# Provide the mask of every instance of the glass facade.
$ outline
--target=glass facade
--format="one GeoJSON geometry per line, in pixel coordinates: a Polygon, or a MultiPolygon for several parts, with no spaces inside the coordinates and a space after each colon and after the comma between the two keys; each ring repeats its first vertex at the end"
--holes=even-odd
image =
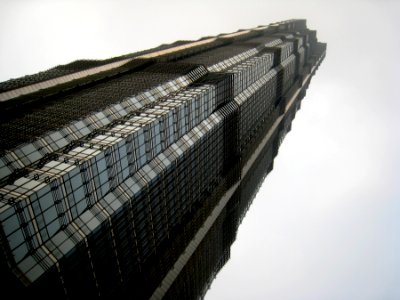
{"type": "Polygon", "coordinates": [[[286,133],[290,131],[291,125],[312,75],[325,56],[326,45],[317,42],[315,32],[307,29],[304,20],[293,20],[192,42],[160,47],[151,51],[100,61],[70,63],[64,71],[55,68],[38,75],[0,84],[0,96],[9,97],[14,90],[28,89],[41,84],[44,88],[38,93],[17,96],[21,104],[17,107],[12,100],[4,101],[4,121],[0,125],[0,236],[1,240],[0,271],[13,294],[24,295],[47,293],[62,298],[99,297],[131,297],[139,299],[189,299],[203,297],[215,275],[229,258],[229,250],[241,222],[262,179],[272,170],[273,160],[286,133]],[[64,76],[76,76],[66,83],[64,76]],[[52,78],[54,84],[40,83],[52,78]]]}

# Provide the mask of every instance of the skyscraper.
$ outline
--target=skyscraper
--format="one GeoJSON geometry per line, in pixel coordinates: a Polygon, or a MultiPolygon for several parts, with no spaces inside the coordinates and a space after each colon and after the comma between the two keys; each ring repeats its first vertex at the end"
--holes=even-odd
{"type": "Polygon", "coordinates": [[[194,41],[181,41],[146,51],[104,60],[82,60],[0,84],[1,125],[0,186],[0,233],[1,243],[0,268],[6,287],[15,294],[52,295],[65,298],[127,296],[137,299],[189,299],[203,296],[215,275],[229,258],[229,249],[235,238],[236,231],[263,177],[272,170],[273,160],[303,98],[312,76],[325,56],[326,44],[317,42],[316,32],[307,29],[305,20],[291,20],[194,41]]]}

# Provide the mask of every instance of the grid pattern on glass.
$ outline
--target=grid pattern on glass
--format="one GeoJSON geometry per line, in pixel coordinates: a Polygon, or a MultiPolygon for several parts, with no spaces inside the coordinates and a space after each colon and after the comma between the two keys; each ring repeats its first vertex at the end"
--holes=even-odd
{"type": "MultiPolygon", "coordinates": [[[[61,136],[60,132],[55,132],[45,137],[44,139],[47,143],[47,147],[43,146],[37,147],[42,151],[50,148],[53,151],[59,149],[64,146],[73,138],[80,138],[89,133],[94,128],[98,128],[103,125],[107,125],[115,114],[117,112],[123,112],[118,115],[122,116],[128,113],[118,104],[109,109],[107,115],[111,118],[108,118],[101,112],[91,116],[85,120],[76,122],[69,127],[66,134],[61,136]],[[115,107],[117,107],[112,114],[110,110],[115,107]],[[69,132],[71,136],[68,135],[69,132]]],[[[24,159],[24,165],[28,165],[42,156],[38,150],[36,149],[30,154],[31,160],[24,159]]],[[[156,100],[156,96],[149,92],[145,92],[147,97],[142,97],[142,101],[146,103],[156,100]],[[149,100],[147,101],[143,100],[144,99],[149,100]]],[[[122,103],[123,106],[129,104],[136,109],[142,107],[141,105],[137,105],[138,101],[134,98],[126,101],[126,103],[122,103]]],[[[195,76],[204,73],[200,70],[195,69],[190,76],[195,76]]],[[[161,95],[165,95],[166,92],[162,93],[162,88],[158,87],[152,91],[158,90],[161,95]]],[[[184,80],[178,80],[178,82],[183,82],[183,86],[188,83],[184,80]]],[[[21,151],[17,151],[18,155],[21,156],[21,151]]],[[[3,174],[9,174],[11,171],[7,171],[3,174]]],[[[31,149],[31,144],[27,147],[31,149]]]]}
{"type": "Polygon", "coordinates": [[[216,106],[215,99],[215,86],[209,84],[193,87],[191,87],[186,89],[165,101],[158,103],[153,109],[164,109],[172,111],[172,123],[169,123],[169,132],[171,140],[176,141],[182,136],[211,114],[211,112],[215,110],[216,106]]]}
{"type": "Polygon", "coordinates": [[[129,176],[129,170],[125,142],[122,138],[108,135],[98,135],[98,136],[60,156],[58,161],[50,161],[41,168],[33,170],[24,178],[19,179],[12,185],[7,185],[1,189],[1,195],[14,195],[19,201],[29,202],[33,209],[33,217],[25,219],[28,224],[33,222],[33,226],[43,241],[48,240],[61,226],[65,226],[72,220],[76,218],[88,208],[92,206],[110,190],[118,185],[129,176]],[[35,204],[38,200],[47,202],[47,207],[35,204]],[[32,190],[27,189],[32,186],[32,190]]]}
{"type": "Polygon", "coordinates": [[[159,141],[154,141],[160,145],[160,151],[165,150],[169,145],[175,141],[174,137],[173,120],[173,111],[169,109],[165,108],[151,108],[140,114],[140,116],[146,117],[155,118],[159,124],[160,134],[159,141]]]}
{"type": "MultiPolygon", "coordinates": [[[[121,137],[114,136],[113,134],[106,134],[104,135],[99,135],[89,140],[88,143],[84,143],[84,147],[94,148],[95,146],[103,150],[108,175],[108,179],[111,189],[115,188],[118,184],[125,180],[129,175],[129,165],[127,157],[126,144],[126,140],[121,137]]],[[[97,182],[95,182],[95,186],[99,186],[99,184],[96,185],[97,182]]],[[[104,192],[99,195],[104,196],[104,192]]]]}
{"type": "MultiPolygon", "coordinates": [[[[90,102],[96,102],[96,109],[102,105],[101,99],[114,99],[115,95],[107,96],[107,90],[115,91],[115,84],[117,84],[119,90],[124,89],[125,81],[122,81],[123,84],[120,88],[118,80],[114,85],[110,83],[97,91],[93,89],[89,92],[82,91],[79,95],[66,97],[65,101],[58,101],[54,104],[45,106],[43,111],[39,111],[32,115],[33,119],[29,117],[31,115],[24,115],[21,125],[17,117],[15,125],[22,131],[27,130],[32,127],[37,136],[42,129],[38,127],[39,121],[45,119],[50,124],[59,124],[53,126],[60,126],[70,115],[75,117],[80,115],[85,112],[85,108],[81,105],[94,105],[90,102]],[[89,97],[96,97],[95,101],[84,101],[89,97]],[[61,109],[63,113],[61,117],[59,113],[61,109]],[[68,109],[63,106],[67,105],[68,109]],[[76,97],[79,101],[75,101],[76,97]],[[70,101],[71,105],[68,107],[70,101]]],[[[150,89],[142,94],[138,94],[141,101],[148,103],[152,102],[156,98],[163,96],[167,93],[173,92],[187,85],[194,80],[204,75],[206,71],[204,67],[198,66],[186,75],[178,76],[173,74],[172,80],[164,80],[170,78],[171,74],[134,73],[135,85],[142,84],[146,82],[143,78],[159,77],[159,85],[152,89],[150,89]]],[[[5,125],[0,132],[12,130],[12,124],[5,125]]],[[[129,91],[127,91],[128,95],[120,97],[119,101],[125,97],[129,97],[129,91]]],[[[5,141],[4,147],[6,147],[11,141],[5,141]]],[[[129,100],[126,105],[132,104],[129,100]]],[[[90,107],[88,113],[92,110],[90,107]]],[[[128,79],[128,84],[131,84],[128,79]]]]}
{"type": "Polygon", "coordinates": [[[109,153],[113,150],[118,152],[120,144],[105,151],[101,151],[99,146],[94,147],[90,145],[84,145],[76,147],[67,153],[60,156],[60,160],[66,163],[74,165],[74,170],[75,176],[70,178],[75,180],[70,186],[66,184],[65,187],[67,191],[75,196],[67,198],[70,206],[71,219],[75,218],[81,214],[86,209],[94,204],[99,198],[103,196],[109,191],[112,180],[117,180],[116,175],[110,172],[113,170],[114,166],[110,167],[106,155],[112,155],[109,153]]]}
{"type": "Polygon", "coordinates": [[[157,154],[161,151],[161,142],[160,125],[160,121],[154,116],[135,116],[127,120],[127,123],[131,124],[135,126],[143,128],[144,142],[145,146],[146,158],[146,162],[150,160],[157,154]]]}
{"type": "MultiPolygon", "coordinates": [[[[24,167],[24,166],[21,160],[12,152],[6,151],[0,159],[0,179],[5,178],[6,178],[15,172],[24,167]]],[[[25,157],[25,152],[24,155],[25,157]]]]}
{"type": "Polygon", "coordinates": [[[228,102],[233,100],[233,74],[229,73],[209,73],[200,80],[194,83],[193,86],[199,87],[205,85],[203,84],[209,85],[213,85],[215,88],[215,104],[217,108],[220,107],[228,102]]]}
{"type": "Polygon", "coordinates": [[[237,96],[236,96],[234,101],[239,105],[240,117],[240,134],[239,132],[241,148],[243,148],[253,140],[257,130],[257,125],[260,121],[261,118],[266,118],[274,107],[274,101],[276,100],[277,72],[273,69],[258,80],[237,96]]]}
{"type": "MultiPolygon", "coordinates": [[[[72,141],[86,136],[95,130],[106,126],[115,120],[123,117],[144,107],[144,106],[153,104],[161,98],[184,88],[208,72],[202,65],[191,69],[187,75],[178,76],[153,88],[134,96],[126,97],[126,99],[117,104],[113,104],[108,106],[101,111],[90,114],[83,120],[73,122],[63,128],[47,133],[43,136],[32,143],[22,145],[17,147],[12,151],[13,155],[0,158],[5,165],[4,170],[0,175],[0,179],[5,178],[11,174],[13,170],[30,165],[36,162],[45,155],[59,150],[72,141]]],[[[48,115],[53,116],[51,120],[47,123],[51,124],[60,118],[61,122],[66,118],[65,114],[69,111],[61,108],[57,103],[52,106],[45,109],[40,116],[35,113],[35,118],[31,118],[29,122],[19,122],[19,119],[16,120],[17,124],[1,124],[0,139],[4,141],[5,148],[10,141],[8,137],[12,130],[19,130],[17,136],[21,136],[24,140],[26,136],[23,132],[28,129],[28,135],[34,134],[36,136],[40,135],[42,128],[36,128],[42,124],[43,118],[48,120],[48,115]],[[60,115],[60,111],[64,112],[60,115]]],[[[74,116],[82,114],[80,105],[76,107],[70,107],[69,113],[74,116]]],[[[99,99],[95,101],[90,101],[97,104],[99,99]]],[[[106,97],[100,90],[102,97],[106,97]]],[[[62,105],[65,101],[59,101],[62,105]]]]}
{"type": "Polygon", "coordinates": [[[258,53],[258,50],[250,45],[243,44],[239,45],[229,45],[206,51],[202,53],[191,56],[182,60],[182,62],[189,63],[201,64],[205,65],[208,71],[213,72],[217,72],[223,70],[248,58],[258,53]]]}
{"type": "Polygon", "coordinates": [[[58,219],[57,211],[52,203],[54,202],[53,195],[49,187],[39,181],[25,178],[20,178],[13,185],[9,185],[0,189],[1,204],[0,217],[2,224],[2,228],[14,258],[15,262],[19,262],[31,251],[39,246],[42,242],[41,236],[38,231],[45,236],[56,232],[61,226],[58,219]]]}
{"type": "Polygon", "coordinates": [[[147,160],[146,155],[144,135],[144,129],[141,127],[133,124],[129,122],[124,122],[106,130],[105,134],[120,137],[125,140],[127,160],[128,161],[129,175],[134,173],[145,164],[147,160]]]}
{"type": "Polygon", "coordinates": [[[296,33],[296,37],[291,34],[285,34],[283,38],[287,41],[293,43],[293,50],[292,54],[295,54],[297,58],[296,65],[296,72],[298,73],[302,73],[304,62],[305,55],[305,51],[304,47],[303,47],[306,36],[300,35],[300,33],[296,33]]]}
{"type": "MultiPolygon", "coordinates": [[[[135,116],[122,125],[117,125],[106,131],[105,135],[100,135],[82,142],[80,146],[60,155],[59,160],[64,162],[51,161],[39,169],[33,170],[28,174],[32,181],[43,181],[51,190],[54,197],[54,203],[52,207],[56,210],[59,220],[60,226],[64,226],[76,218],[100,199],[111,189],[116,187],[131,174],[161,151],[161,140],[163,122],[160,113],[168,112],[168,124],[173,125],[172,119],[173,115],[169,110],[149,109],[144,111],[149,115],[153,114],[153,117],[135,116]]],[[[180,95],[185,98],[188,113],[183,115],[185,119],[184,123],[186,127],[180,131],[179,136],[183,135],[193,127],[210,112],[204,102],[214,98],[214,88],[210,86],[192,88],[180,95]]],[[[40,236],[44,240],[48,240],[50,236],[55,233],[53,229],[49,234],[45,229],[48,224],[44,222],[44,227],[39,225],[40,236]]],[[[74,124],[75,131],[88,130],[83,121],[74,124]]],[[[211,100],[209,105],[210,111],[216,107],[211,100]]],[[[177,100],[179,107],[183,104],[177,100]]],[[[176,140],[170,138],[169,143],[176,140]]],[[[10,188],[5,186],[5,190],[10,188]]]]}
{"type": "Polygon", "coordinates": [[[227,69],[228,68],[245,60],[250,57],[254,56],[258,53],[258,49],[253,48],[243,53],[241,53],[230,58],[224,60],[208,67],[209,72],[220,72],[227,69]]]}
{"type": "Polygon", "coordinates": [[[234,73],[234,96],[236,96],[257,80],[267,73],[273,65],[273,53],[267,53],[260,56],[256,56],[249,59],[227,70],[226,73],[234,73]]]}
{"type": "MultiPolygon", "coordinates": [[[[142,167],[134,176],[127,179],[90,208],[63,227],[41,246],[59,260],[72,250],[87,236],[93,235],[101,229],[102,223],[117,219],[116,216],[124,210],[132,209],[135,227],[121,227],[113,226],[113,231],[116,235],[127,234],[120,231],[134,230],[138,254],[144,260],[167,235],[165,228],[177,226],[180,219],[190,207],[193,202],[201,200],[201,190],[205,190],[209,184],[218,180],[222,169],[223,153],[223,122],[224,118],[219,112],[212,115],[150,162],[142,167]],[[155,180],[163,182],[160,188],[154,187],[155,180]],[[205,152],[210,146],[214,150],[209,153],[205,152]],[[147,193],[147,197],[143,199],[143,193],[147,193]],[[151,218],[145,216],[150,212],[151,218]],[[152,199],[149,204],[146,199],[152,199]]],[[[19,267],[28,273],[34,272],[41,275],[52,263],[47,261],[47,267],[43,267],[42,259],[36,255],[27,257],[19,263],[19,267]],[[36,264],[42,266],[37,268],[36,264]]],[[[7,214],[1,213],[2,218],[10,218],[8,210],[7,214]]],[[[28,278],[37,278],[38,274],[28,278]]],[[[138,258],[131,255],[131,260],[138,258]]],[[[13,229],[6,231],[13,233],[13,229]]]]}
{"type": "MultiPolygon", "coordinates": [[[[0,191],[7,201],[10,203],[9,195],[13,195],[18,203],[26,203],[29,207],[30,214],[24,217],[24,222],[20,221],[20,226],[28,226],[32,232],[29,236],[36,236],[41,242],[47,240],[57,232],[61,228],[65,226],[75,217],[82,213],[88,206],[88,183],[85,183],[82,175],[77,167],[68,163],[64,163],[53,161],[46,165],[40,170],[30,173],[27,178],[22,178],[18,180],[12,185],[5,186],[0,191]]],[[[32,237],[27,236],[25,240],[30,241],[32,237]]],[[[29,249],[35,249],[35,247],[29,249]]]]}
{"type": "Polygon", "coordinates": [[[192,125],[191,112],[192,106],[190,102],[188,101],[190,98],[186,96],[179,96],[175,98],[167,100],[167,102],[172,102],[181,104],[180,105],[180,110],[179,117],[177,125],[178,130],[176,135],[178,138],[190,130],[192,125]]]}

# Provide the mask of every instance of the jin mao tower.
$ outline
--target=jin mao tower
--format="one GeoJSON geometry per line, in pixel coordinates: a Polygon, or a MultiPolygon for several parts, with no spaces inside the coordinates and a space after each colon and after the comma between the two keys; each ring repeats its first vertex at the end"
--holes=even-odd
{"type": "Polygon", "coordinates": [[[192,41],[180,41],[141,52],[102,60],[80,60],[35,74],[0,83],[0,242],[0,273],[4,279],[2,286],[14,295],[52,296],[69,299],[85,297],[128,297],[136,299],[190,299],[204,296],[215,275],[229,258],[229,251],[237,230],[263,178],[272,170],[274,158],[305,95],[311,79],[326,54],[326,45],[317,41],[316,32],[307,28],[305,20],[291,20],[192,41]]]}

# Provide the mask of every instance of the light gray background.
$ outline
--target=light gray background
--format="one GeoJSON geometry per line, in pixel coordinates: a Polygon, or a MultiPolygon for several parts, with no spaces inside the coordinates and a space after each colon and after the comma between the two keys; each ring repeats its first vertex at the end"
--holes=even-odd
{"type": "Polygon", "coordinates": [[[293,18],[307,18],[309,28],[318,29],[318,39],[328,43],[327,56],[313,80],[290,132],[282,145],[273,170],[261,188],[239,230],[237,240],[232,247],[231,259],[217,276],[205,300],[221,299],[400,299],[400,184],[398,175],[400,146],[399,121],[400,38],[398,33],[400,1],[263,1],[259,0],[225,1],[210,0],[198,1],[69,1],[1,0],[0,5],[0,81],[33,73],[81,58],[106,58],[152,47],[182,39],[193,39],[293,18]]]}

